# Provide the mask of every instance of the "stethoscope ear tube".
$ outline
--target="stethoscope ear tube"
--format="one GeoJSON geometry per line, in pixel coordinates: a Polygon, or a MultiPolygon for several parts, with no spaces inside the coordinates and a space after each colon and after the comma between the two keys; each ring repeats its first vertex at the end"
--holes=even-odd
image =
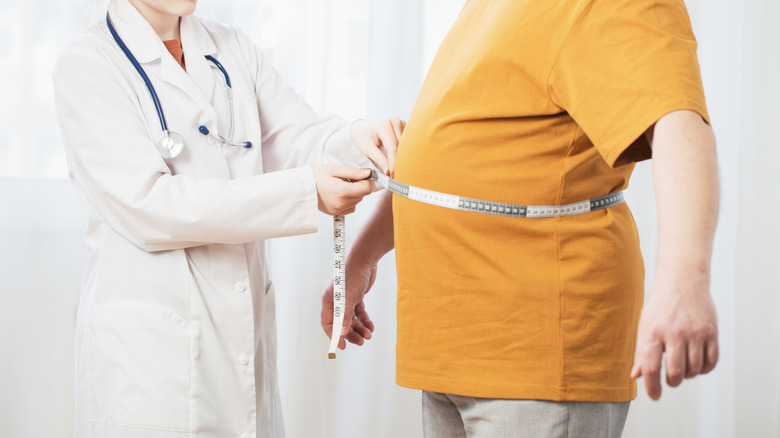
{"type": "Polygon", "coordinates": [[[200,133],[207,137],[214,142],[224,145],[238,147],[246,149],[250,149],[254,146],[251,141],[247,141],[242,143],[233,143],[226,139],[220,136],[216,136],[210,133],[209,129],[204,125],[200,125],[198,129],[200,133]]]}
{"type": "MultiPolygon", "coordinates": [[[[140,64],[118,34],[107,12],[105,21],[112,36],[136,70],[142,78],[152,98],[160,123],[162,134],[155,144],[157,150],[164,159],[174,158],[180,154],[183,149],[184,143],[181,134],[168,130],[166,120],[158,97],[152,83],[140,64]]],[[[232,143],[232,139],[234,127],[234,111],[231,81],[227,71],[217,59],[210,55],[205,55],[206,59],[212,62],[224,76],[228,94],[230,117],[230,129],[227,139],[218,134],[213,136],[203,124],[199,128],[199,132],[218,144],[250,149],[254,146],[251,141],[240,143],[232,143]]]]}

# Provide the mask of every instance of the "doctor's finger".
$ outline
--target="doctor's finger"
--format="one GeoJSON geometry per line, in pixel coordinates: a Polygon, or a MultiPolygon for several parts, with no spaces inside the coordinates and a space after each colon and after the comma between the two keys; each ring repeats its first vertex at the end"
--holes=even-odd
{"type": "Polygon", "coordinates": [[[345,182],[343,188],[342,186],[340,195],[343,200],[345,206],[349,205],[354,206],[362,200],[366,196],[372,193],[372,184],[368,181],[357,181],[353,182],[345,182]]]}
{"type": "Polygon", "coordinates": [[[345,216],[354,213],[357,209],[353,206],[346,206],[348,207],[343,207],[336,211],[332,213],[333,216],[338,215],[345,216]]]}
{"type": "Polygon", "coordinates": [[[403,131],[405,130],[406,124],[404,120],[397,118],[393,118],[395,119],[391,119],[391,125],[394,131],[396,137],[398,141],[396,150],[400,146],[400,142],[402,138],[403,131]]]}
{"type": "Polygon", "coordinates": [[[379,146],[375,146],[363,151],[366,156],[374,165],[381,173],[387,174],[387,170],[389,166],[387,157],[382,151],[379,146]]]}
{"type": "Polygon", "coordinates": [[[328,165],[328,173],[332,176],[340,179],[346,182],[354,182],[364,180],[369,177],[371,173],[369,169],[337,165],[328,165]]]}
{"type": "Polygon", "coordinates": [[[406,122],[403,120],[399,118],[393,118],[392,120],[391,118],[391,123],[396,133],[397,138],[400,140],[404,131],[406,126],[406,122]]]}
{"type": "Polygon", "coordinates": [[[393,125],[393,121],[389,120],[385,123],[382,123],[377,133],[381,146],[384,148],[387,162],[386,174],[390,175],[394,174],[395,161],[398,147],[400,140],[400,134],[393,125]]]}

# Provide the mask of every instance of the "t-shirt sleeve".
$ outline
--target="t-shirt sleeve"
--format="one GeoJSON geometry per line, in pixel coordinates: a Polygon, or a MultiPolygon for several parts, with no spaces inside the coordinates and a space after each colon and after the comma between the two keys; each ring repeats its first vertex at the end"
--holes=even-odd
{"type": "Polygon", "coordinates": [[[650,158],[651,152],[643,133],[659,119],[670,112],[685,109],[697,112],[709,123],[696,52],[697,44],[691,28],[690,20],[683,0],[592,0],[584,9],[565,40],[552,69],[548,85],[551,99],[571,116],[580,126],[606,161],[613,167],[650,158]]]}

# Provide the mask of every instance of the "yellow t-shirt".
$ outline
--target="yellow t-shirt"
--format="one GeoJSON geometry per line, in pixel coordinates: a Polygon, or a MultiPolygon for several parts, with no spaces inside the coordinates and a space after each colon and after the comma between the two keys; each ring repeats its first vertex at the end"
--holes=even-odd
{"type": "MultiPolygon", "coordinates": [[[[561,0],[552,2],[509,0],[469,0],[439,50],[406,127],[397,162],[396,178],[404,183],[439,192],[499,202],[532,205],[561,205],[626,189],[635,162],[650,157],[650,149],[642,134],[662,116],[677,109],[690,109],[707,118],[694,39],[683,0],[561,0]]],[[[571,217],[534,219],[501,217],[428,205],[396,196],[393,201],[398,279],[397,381],[401,386],[477,397],[619,402],[634,399],[637,386],[630,376],[638,317],[642,306],[644,269],[635,225],[627,204],[571,217]]]]}

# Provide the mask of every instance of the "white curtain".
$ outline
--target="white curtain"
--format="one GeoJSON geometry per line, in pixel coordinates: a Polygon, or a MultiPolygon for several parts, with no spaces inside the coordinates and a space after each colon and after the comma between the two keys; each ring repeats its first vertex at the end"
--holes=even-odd
{"type": "MultiPolygon", "coordinates": [[[[695,30],[709,108],[718,141],[722,194],[722,205],[713,263],[712,291],[720,317],[721,362],[711,374],[686,382],[678,389],[665,388],[661,402],[652,402],[642,394],[632,405],[624,437],[780,437],[780,282],[776,274],[780,241],[780,173],[773,169],[780,160],[780,111],[775,103],[780,101],[780,1],[687,0],[695,30]]],[[[63,0],[0,3],[0,35],[5,50],[0,56],[3,107],[0,111],[0,367],[0,437],[68,437],[72,423],[73,323],[86,254],[83,239],[85,220],[82,206],[68,182],[51,103],[50,70],[58,48],[81,27],[102,14],[101,4],[63,0]]],[[[201,0],[197,13],[239,26],[262,44],[286,77],[320,113],[336,113],[348,118],[396,115],[406,118],[437,46],[464,0],[201,0]]],[[[319,326],[319,294],[330,277],[331,219],[322,215],[318,234],[271,241],[272,275],[278,291],[279,368],[288,437],[420,437],[419,393],[394,384],[395,282],[392,253],[382,261],[378,281],[366,302],[377,326],[374,338],[361,348],[350,347],[335,360],[326,359],[327,339],[319,326]]],[[[655,269],[655,210],[648,162],[637,167],[628,198],[638,224],[647,266],[649,289],[655,269]]],[[[376,200],[372,195],[348,221],[348,239],[354,235],[376,200]]]]}

